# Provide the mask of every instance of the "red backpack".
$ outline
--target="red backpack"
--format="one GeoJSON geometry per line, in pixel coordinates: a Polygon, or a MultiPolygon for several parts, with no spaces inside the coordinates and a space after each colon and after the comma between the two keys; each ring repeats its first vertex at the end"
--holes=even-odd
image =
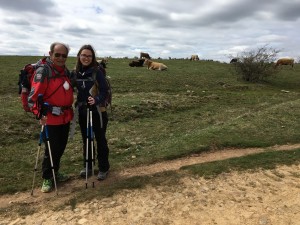
{"type": "Polygon", "coordinates": [[[24,66],[25,67],[20,70],[18,85],[19,85],[19,92],[18,92],[21,98],[22,105],[25,112],[32,112],[32,109],[29,107],[28,102],[28,98],[31,88],[31,84],[35,74],[36,69],[41,66],[44,65],[45,65],[45,58],[42,58],[44,59],[40,59],[37,63],[32,64],[28,64],[24,66]]]}

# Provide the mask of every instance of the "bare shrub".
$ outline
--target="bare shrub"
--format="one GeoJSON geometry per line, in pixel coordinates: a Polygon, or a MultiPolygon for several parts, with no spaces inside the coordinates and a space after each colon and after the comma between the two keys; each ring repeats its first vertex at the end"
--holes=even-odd
{"type": "Polygon", "coordinates": [[[246,81],[252,82],[256,82],[264,80],[268,77],[275,75],[279,71],[274,68],[274,62],[279,51],[266,45],[253,50],[245,51],[241,53],[241,54],[233,58],[237,58],[237,62],[234,63],[234,67],[235,71],[239,77],[246,81]]]}

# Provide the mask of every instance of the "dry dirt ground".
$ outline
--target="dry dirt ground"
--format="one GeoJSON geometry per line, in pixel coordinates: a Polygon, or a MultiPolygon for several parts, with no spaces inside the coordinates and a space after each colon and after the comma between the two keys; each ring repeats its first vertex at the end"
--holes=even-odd
{"type": "MultiPolygon", "coordinates": [[[[183,177],[177,185],[169,186],[148,186],[142,189],[124,190],[115,194],[111,198],[95,199],[76,204],[75,208],[68,206],[59,210],[53,210],[53,204],[62,203],[76,194],[76,188],[83,187],[84,181],[75,179],[68,183],[58,190],[58,197],[54,192],[47,194],[42,194],[38,189],[34,190],[34,195],[30,197],[30,193],[18,193],[11,195],[0,196],[0,224],[7,224],[72,225],[83,224],[92,225],[96,224],[111,225],[183,225],[187,224],[206,225],[300,225],[300,164],[291,166],[280,166],[273,170],[262,170],[254,173],[242,172],[234,172],[223,174],[213,179],[207,180],[202,178],[188,177],[183,177]],[[32,203],[40,210],[24,217],[4,209],[21,203],[25,206],[32,203]]],[[[154,164],[149,166],[133,168],[116,173],[111,173],[107,180],[95,183],[95,189],[100,188],[104,182],[112,182],[116,179],[122,179],[139,175],[150,175],[159,172],[178,169],[182,166],[236,157],[265,151],[269,149],[255,148],[251,149],[226,149],[222,151],[212,152],[171,161],[154,164]]],[[[300,148],[300,144],[296,145],[274,146],[271,149],[282,150],[290,150],[300,148]]]]}

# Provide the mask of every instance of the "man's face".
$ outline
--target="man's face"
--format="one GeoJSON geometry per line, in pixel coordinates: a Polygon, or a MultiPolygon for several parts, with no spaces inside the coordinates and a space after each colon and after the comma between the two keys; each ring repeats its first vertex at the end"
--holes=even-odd
{"type": "Polygon", "coordinates": [[[67,54],[67,50],[63,45],[59,44],[57,44],[54,48],[53,52],[50,51],[49,54],[51,59],[54,64],[61,67],[65,65],[68,56],[67,54]]]}

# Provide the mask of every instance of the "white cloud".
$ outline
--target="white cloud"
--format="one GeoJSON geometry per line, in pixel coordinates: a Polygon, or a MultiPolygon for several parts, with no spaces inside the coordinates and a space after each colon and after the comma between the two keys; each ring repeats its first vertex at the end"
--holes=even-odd
{"type": "Polygon", "coordinates": [[[300,24],[300,0],[291,0],[287,2],[283,0],[264,1],[258,0],[213,0],[200,2],[196,0],[179,0],[175,2],[170,0],[142,0],[138,1],[128,0],[124,3],[120,1],[74,0],[70,1],[48,0],[20,0],[10,1],[0,0],[1,7],[0,12],[0,54],[35,55],[41,55],[48,54],[50,44],[55,41],[67,42],[71,48],[70,55],[76,55],[79,48],[84,44],[92,44],[97,51],[98,56],[127,57],[138,56],[140,51],[148,52],[152,57],[173,58],[185,58],[193,54],[198,54],[203,58],[224,61],[228,61],[228,55],[235,55],[247,48],[255,48],[266,44],[282,51],[280,54],[298,58],[300,50],[299,42],[300,38],[297,31],[300,24]]]}

